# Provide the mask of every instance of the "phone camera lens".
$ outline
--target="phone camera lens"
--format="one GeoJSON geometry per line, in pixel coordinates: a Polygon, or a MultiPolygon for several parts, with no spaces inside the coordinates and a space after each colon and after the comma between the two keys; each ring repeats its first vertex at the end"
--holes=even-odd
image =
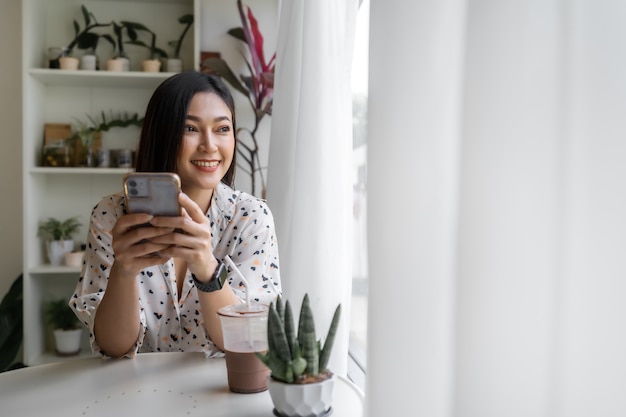
{"type": "Polygon", "coordinates": [[[136,181],[135,180],[131,180],[130,179],[129,184],[132,187],[136,187],[137,185],[136,181]]]}
{"type": "Polygon", "coordinates": [[[134,196],[138,195],[138,190],[134,188],[131,188],[129,191],[130,194],[134,196]]]}

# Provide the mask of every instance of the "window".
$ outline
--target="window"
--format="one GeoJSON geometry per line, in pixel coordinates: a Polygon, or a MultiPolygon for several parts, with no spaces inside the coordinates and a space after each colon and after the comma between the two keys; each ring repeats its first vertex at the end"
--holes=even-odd
{"type": "Polygon", "coordinates": [[[353,266],[352,305],[350,329],[350,359],[348,369],[348,375],[361,389],[365,389],[365,373],[367,345],[367,310],[368,278],[366,221],[367,221],[366,201],[367,193],[367,122],[368,70],[369,14],[369,0],[362,0],[357,16],[352,72],[353,116],[353,159],[354,163],[353,178],[354,201],[353,208],[353,266]]]}

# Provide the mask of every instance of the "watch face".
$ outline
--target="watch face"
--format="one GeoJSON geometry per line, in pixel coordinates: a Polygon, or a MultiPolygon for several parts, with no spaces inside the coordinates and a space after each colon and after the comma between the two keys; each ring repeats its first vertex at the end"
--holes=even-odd
{"type": "Polygon", "coordinates": [[[222,288],[226,280],[228,274],[227,271],[225,264],[221,263],[220,263],[215,279],[219,284],[219,288],[222,288]]]}

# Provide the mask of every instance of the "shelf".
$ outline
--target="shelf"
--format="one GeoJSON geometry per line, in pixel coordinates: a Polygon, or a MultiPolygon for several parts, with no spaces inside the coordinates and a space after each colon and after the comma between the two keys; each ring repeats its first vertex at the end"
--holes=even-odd
{"type": "Polygon", "coordinates": [[[35,274],[72,274],[74,273],[79,274],[81,270],[81,266],[65,266],[63,265],[59,266],[55,266],[47,264],[43,264],[45,265],[40,265],[29,269],[28,273],[35,274]]]}
{"type": "Polygon", "coordinates": [[[49,86],[90,87],[94,87],[105,88],[109,87],[122,88],[149,88],[154,89],[164,80],[175,74],[166,72],[155,73],[136,71],[123,72],[76,70],[66,70],[37,68],[28,70],[28,74],[34,78],[49,86]]]}
{"type": "Polygon", "coordinates": [[[47,175],[118,175],[122,175],[134,170],[130,168],[98,168],[76,167],[68,167],[64,168],[56,167],[33,167],[29,169],[30,174],[47,175]]]}
{"type": "Polygon", "coordinates": [[[89,347],[85,347],[81,346],[81,351],[77,355],[69,356],[59,356],[55,353],[50,351],[45,351],[42,355],[35,359],[31,365],[43,365],[58,362],[66,361],[75,359],[80,358],[86,358],[93,357],[94,355],[89,347]]]}

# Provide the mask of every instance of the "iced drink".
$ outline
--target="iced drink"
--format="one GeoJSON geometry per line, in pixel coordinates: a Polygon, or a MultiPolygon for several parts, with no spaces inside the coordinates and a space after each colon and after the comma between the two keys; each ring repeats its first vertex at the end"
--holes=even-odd
{"type": "Polygon", "coordinates": [[[268,310],[267,306],[259,304],[241,304],[221,308],[218,312],[222,326],[229,388],[232,392],[243,393],[253,393],[268,390],[267,381],[270,371],[256,356],[255,352],[265,352],[267,348],[267,316],[268,310]]]}

